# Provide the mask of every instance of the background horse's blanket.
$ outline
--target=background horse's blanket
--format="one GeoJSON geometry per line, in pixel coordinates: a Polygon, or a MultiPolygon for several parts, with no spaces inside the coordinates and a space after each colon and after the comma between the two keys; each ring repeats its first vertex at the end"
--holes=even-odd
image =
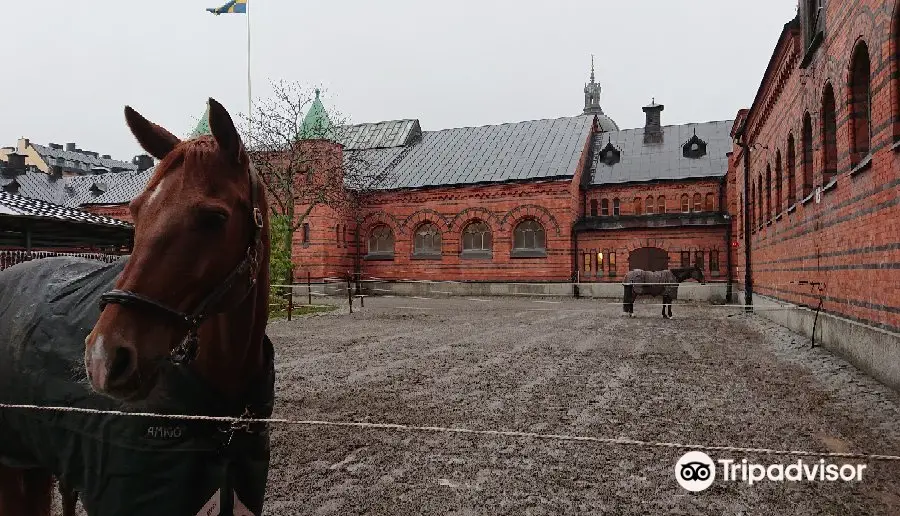
{"type": "MultiPolygon", "coordinates": [[[[269,435],[265,426],[255,433],[230,432],[227,424],[129,416],[115,416],[0,408],[0,463],[16,467],[42,467],[56,474],[63,485],[78,491],[85,509],[92,515],[184,515],[220,513],[208,504],[218,491],[233,501],[234,495],[257,516],[262,512],[269,462],[269,435]]],[[[114,400],[92,393],[84,372],[84,340],[99,317],[98,297],[110,289],[128,258],[109,264],[78,258],[61,257],[29,261],[0,272],[0,402],[163,413],[177,413],[239,416],[249,404],[258,417],[270,417],[274,398],[273,348],[269,339],[265,340],[269,368],[266,383],[241,406],[226,406],[222,397],[185,368],[166,364],[160,377],[166,392],[175,398],[124,407],[114,400]]]]}
{"type": "Polygon", "coordinates": [[[646,295],[657,296],[664,295],[672,299],[677,299],[678,286],[678,282],[674,275],[670,270],[655,271],[647,271],[639,269],[634,269],[627,273],[623,282],[624,285],[632,284],[634,295],[646,295]],[[672,285],[654,285],[652,284],[668,283],[672,285]]]}

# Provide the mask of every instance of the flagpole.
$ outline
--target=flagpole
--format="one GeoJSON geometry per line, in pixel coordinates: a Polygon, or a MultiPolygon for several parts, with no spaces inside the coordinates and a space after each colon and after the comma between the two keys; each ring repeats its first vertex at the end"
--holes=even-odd
{"type": "Polygon", "coordinates": [[[247,18],[247,69],[248,101],[248,121],[252,127],[252,100],[251,77],[251,34],[250,13],[249,0],[246,4],[247,18]]]}

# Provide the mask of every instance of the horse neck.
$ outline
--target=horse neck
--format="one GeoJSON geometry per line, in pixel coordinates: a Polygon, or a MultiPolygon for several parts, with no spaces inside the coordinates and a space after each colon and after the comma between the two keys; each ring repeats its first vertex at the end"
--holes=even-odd
{"type": "Polygon", "coordinates": [[[260,268],[258,276],[256,285],[239,305],[234,309],[211,317],[199,334],[199,348],[197,358],[193,366],[196,373],[210,385],[232,401],[241,401],[253,387],[255,382],[262,381],[266,368],[263,344],[267,319],[268,274],[265,266],[260,268]]]}
{"type": "Polygon", "coordinates": [[[673,269],[671,271],[675,277],[676,281],[679,283],[683,282],[690,277],[690,273],[691,273],[690,269],[673,269]]]}

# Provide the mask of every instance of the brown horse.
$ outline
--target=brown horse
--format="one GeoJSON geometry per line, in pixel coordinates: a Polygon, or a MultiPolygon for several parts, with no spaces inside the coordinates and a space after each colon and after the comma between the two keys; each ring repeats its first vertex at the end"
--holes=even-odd
{"type": "MultiPolygon", "coordinates": [[[[265,335],[268,316],[269,262],[269,226],[266,194],[227,110],[215,100],[209,99],[209,134],[185,142],[126,106],[126,123],[141,146],[160,161],[144,192],[129,204],[135,227],[133,252],[118,274],[99,287],[106,291],[76,293],[92,305],[83,339],[83,370],[87,380],[81,388],[76,379],[52,379],[90,406],[146,408],[193,395],[176,389],[181,378],[187,378],[213,393],[209,398],[226,409],[215,413],[233,415],[233,408],[250,413],[249,397],[267,390],[259,385],[271,376],[271,344],[265,335]]],[[[0,442],[0,516],[46,516],[49,512],[56,463],[63,460],[54,452],[18,446],[4,467],[3,446],[0,442]],[[43,467],[18,470],[8,465],[40,463],[43,467]]],[[[0,278],[0,292],[16,290],[18,283],[63,267],[95,267],[71,260],[39,264],[50,258],[5,271],[0,278]]],[[[116,488],[85,484],[101,476],[97,471],[79,472],[73,477],[83,484],[60,487],[67,512],[74,509],[73,491],[93,493],[95,510],[106,514],[110,505],[101,501],[116,488]]],[[[15,435],[14,423],[28,417],[10,412],[8,421],[0,408],[0,436],[15,435]]],[[[53,333],[49,315],[34,323],[40,333],[53,333]]],[[[0,320],[11,315],[11,306],[23,300],[0,303],[0,320]]],[[[238,503],[223,492],[221,498],[223,510],[238,503]]],[[[265,471],[268,467],[268,436],[265,432],[265,471]]],[[[13,343],[23,350],[35,346],[33,342],[13,343]]],[[[113,453],[99,444],[99,455],[113,453]]],[[[145,422],[141,430],[157,436],[145,422]]],[[[261,511],[261,496],[251,504],[261,511]]],[[[11,339],[0,330],[0,340],[11,339]]],[[[55,335],[51,338],[73,338],[69,335],[55,335]]],[[[24,443],[30,436],[20,433],[24,443]]]]}
{"type": "Polygon", "coordinates": [[[623,310],[629,317],[634,317],[634,301],[638,296],[643,295],[654,297],[663,296],[662,316],[667,319],[672,317],[671,305],[673,300],[677,298],[678,284],[688,279],[694,279],[701,283],[705,282],[702,270],[693,265],[692,267],[670,269],[659,271],[647,271],[639,269],[630,270],[623,281],[624,292],[623,299],[623,310]],[[665,313],[668,307],[668,315],[665,313]]]}

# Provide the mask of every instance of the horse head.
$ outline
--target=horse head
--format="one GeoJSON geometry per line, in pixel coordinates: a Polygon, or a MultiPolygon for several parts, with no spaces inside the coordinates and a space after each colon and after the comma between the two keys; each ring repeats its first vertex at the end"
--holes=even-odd
{"type": "Polygon", "coordinates": [[[183,141],[126,105],[126,123],[141,146],[159,162],[144,191],[129,204],[134,223],[134,242],[131,256],[112,289],[101,296],[101,315],[85,341],[85,368],[94,391],[124,401],[145,400],[154,389],[162,367],[169,362],[184,365],[197,360],[195,365],[207,372],[228,362],[253,361],[249,344],[263,339],[268,311],[268,212],[263,188],[229,114],[221,104],[209,98],[209,134],[183,141]],[[242,342],[246,349],[228,349],[221,346],[242,342]]]}
{"type": "Polygon", "coordinates": [[[702,284],[705,284],[704,274],[700,268],[696,266],[693,266],[690,272],[690,278],[695,280],[702,284]]]}

